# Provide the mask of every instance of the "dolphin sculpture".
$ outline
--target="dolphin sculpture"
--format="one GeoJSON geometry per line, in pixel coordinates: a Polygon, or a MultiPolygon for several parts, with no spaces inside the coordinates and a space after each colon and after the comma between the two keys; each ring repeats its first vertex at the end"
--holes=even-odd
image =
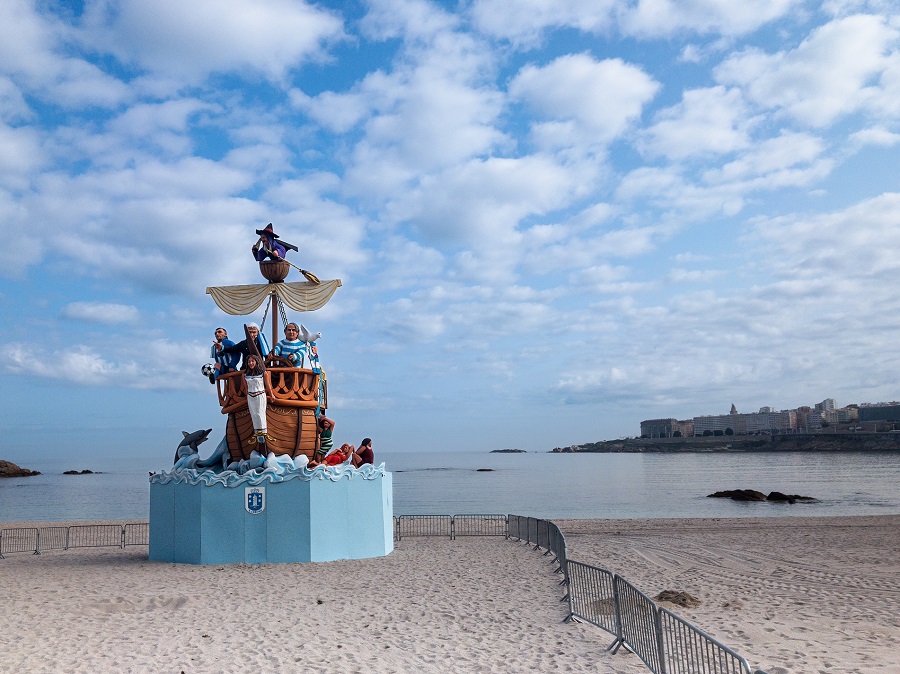
{"type": "Polygon", "coordinates": [[[206,441],[213,429],[199,430],[189,433],[182,431],[183,435],[183,439],[176,449],[174,461],[176,464],[182,458],[189,456],[192,454],[199,454],[198,445],[206,441]]]}

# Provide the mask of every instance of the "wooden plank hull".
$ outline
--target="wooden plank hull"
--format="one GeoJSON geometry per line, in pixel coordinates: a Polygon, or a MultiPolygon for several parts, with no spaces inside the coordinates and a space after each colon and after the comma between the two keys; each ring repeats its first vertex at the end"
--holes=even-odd
{"type": "Polygon", "coordinates": [[[316,408],[323,410],[327,403],[324,393],[325,387],[320,385],[320,373],[298,368],[272,368],[269,372],[272,382],[272,395],[267,397],[266,423],[270,442],[257,443],[254,437],[255,432],[246,402],[246,386],[241,373],[230,373],[217,379],[220,404],[223,414],[227,414],[226,437],[229,453],[232,461],[248,460],[251,452],[255,450],[265,455],[269,452],[294,458],[304,453],[311,460],[319,444],[318,427],[316,421],[316,408]]]}

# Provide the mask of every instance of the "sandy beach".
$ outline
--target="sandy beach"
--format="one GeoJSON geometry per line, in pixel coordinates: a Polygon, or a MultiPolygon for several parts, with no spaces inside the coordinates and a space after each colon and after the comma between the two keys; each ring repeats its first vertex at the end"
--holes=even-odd
{"type": "MultiPolygon", "coordinates": [[[[549,558],[523,544],[496,538],[444,539],[402,539],[390,556],[378,559],[290,565],[197,566],[149,562],[145,547],[54,551],[35,556],[18,552],[0,561],[7,627],[0,632],[0,670],[20,672],[232,672],[236,671],[389,672],[609,672],[629,674],[648,671],[634,654],[604,652],[611,638],[593,626],[563,622],[567,609],[549,558]]],[[[651,596],[664,589],[685,590],[702,601],[698,608],[675,610],[771,674],[808,674],[822,672],[892,673],[899,670],[900,516],[879,517],[712,520],[561,520],[571,558],[618,572],[651,596]]]]}
{"type": "Polygon", "coordinates": [[[557,520],[566,538],[570,558],[618,573],[652,597],[667,589],[689,592],[702,602],[697,608],[673,607],[674,611],[770,674],[817,674],[822,673],[883,674],[900,672],[900,516],[865,517],[648,520],[557,520]]]}

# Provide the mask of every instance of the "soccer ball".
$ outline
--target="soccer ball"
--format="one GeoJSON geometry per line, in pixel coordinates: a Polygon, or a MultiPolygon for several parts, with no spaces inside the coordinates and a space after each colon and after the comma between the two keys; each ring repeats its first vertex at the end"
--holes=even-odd
{"type": "Polygon", "coordinates": [[[215,370],[214,365],[209,363],[205,363],[201,368],[201,372],[203,376],[208,378],[210,375],[214,374],[215,370]]]}

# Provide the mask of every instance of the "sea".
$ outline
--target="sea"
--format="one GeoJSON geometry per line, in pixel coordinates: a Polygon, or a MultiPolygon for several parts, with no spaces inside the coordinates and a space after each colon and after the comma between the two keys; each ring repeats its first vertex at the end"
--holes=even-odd
{"type": "MultiPolygon", "coordinates": [[[[393,476],[394,515],[517,514],[549,519],[826,516],[900,514],[900,452],[854,452],[596,453],[592,454],[435,452],[379,453],[376,457],[393,476]],[[773,491],[815,497],[816,503],[739,502],[706,496],[712,492],[729,489],[753,489],[766,493],[773,491]]],[[[117,458],[88,466],[72,465],[71,459],[42,459],[22,466],[43,472],[37,477],[0,479],[0,522],[39,521],[147,520],[149,516],[149,471],[170,470],[156,458],[117,458]],[[64,470],[89,468],[94,474],[64,475],[64,470]]]]}

